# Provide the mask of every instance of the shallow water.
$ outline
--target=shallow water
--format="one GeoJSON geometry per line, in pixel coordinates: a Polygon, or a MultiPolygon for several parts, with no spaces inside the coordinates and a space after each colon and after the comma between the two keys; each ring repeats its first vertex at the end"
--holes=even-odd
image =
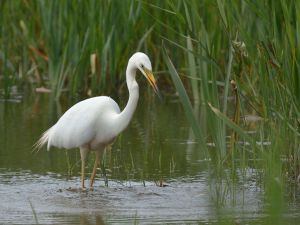
{"type": "MultiPolygon", "coordinates": [[[[43,224],[111,224],[126,223],[131,224],[135,222],[143,224],[146,223],[169,223],[192,222],[212,222],[216,220],[213,202],[211,201],[207,181],[207,174],[204,172],[192,177],[184,177],[168,180],[165,187],[160,187],[149,181],[144,183],[133,181],[121,181],[110,180],[107,188],[102,180],[98,181],[93,191],[89,190],[83,191],[79,188],[80,179],[76,177],[66,179],[53,173],[46,175],[35,174],[29,171],[9,171],[3,168],[0,172],[1,186],[0,185],[1,194],[1,223],[28,224],[37,222],[43,224]]],[[[245,194],[243,204],[238,200],[234,210],[245,218],[254,218],[253,213],[259,214],[260,203],[257,191],[249,185],[245,194]]]]}
{"type": "MultiPolygon", "coordinates": [[[[78,149],[69,151],[54,149],[48,152],[44,149],[36,154],[31,154],[32,146],[44,130],[51,126],[57,119],[71,104],[66,101],[60,104],[56,104],[51,101],[48,95],[39,95],[23,99],[19,102],[0,102],[0,224],[134,224],[160,224],[185,223],[216,224],[220,222],[220,218],[242,224],[248,223],[259,224],[260,220],[265,217],[262,190],[255,177],[259,171],[249,168],[244,176],[235,184],[228,188],[222,183],[215,182],[209,169],[209,164],[204,153],[191,137],[191,132],[184,118],[184,114],[180,105],[176,100],[168,99],[162,104],[154,98],[147,99],[146,95],[141,97],[138,108],[133,120],[128,128],[115,142],[111,149],[106,152],[104,161],[108,185],[105,185],[105,180],[100,170],[97,177],[94,190],[80,191],[80,165],[78,149]],[[161,182],[164,187],[158,187],[161,182]]],[[[290,203],[286,214],[287,224],[292,224],[300,219],[299,210],[299,203],[297,199],[290,203]]],[[[88,167],[85,172],[91,172],[94,154],[91,154],[88,167]]],[[[123,107],[127,100],[118,100],[123,107]]]]}

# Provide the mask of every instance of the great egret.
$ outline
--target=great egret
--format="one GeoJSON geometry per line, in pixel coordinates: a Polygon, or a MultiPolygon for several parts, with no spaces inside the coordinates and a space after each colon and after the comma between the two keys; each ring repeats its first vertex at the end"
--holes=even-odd
{"type": "Polygon", "coordinates": [[[47,143],[47,150],[49,150],[51,146],[68,149],[75,148],[80,148],[81,162],[81,181],[82,189],[85,189],[85,162],[89,151],[94,150],[96,154],[96,157],[90,181],[90,187],[92,189],[98,164],[105,147],[113,141],[128,125],[133,115],[136,108],[139,96],[139,86],[135,79],[137,70],[140,70],[142,74],[146,77],[151,86],[153,87],[155,92],[159,95],[159,91],[157,87],[155,79],[152,73],[152,68],[151,63],[147,55],[138,51],[129,59],[126,71],[126,80],[129,93],[129,98],[126,106],[122,112],[121,111],[117,103],[109,97],[105,96],[100,96],[87,99],[76,104],[66,111],[58,121],[58,122],[45,132],[43,134],[36,144],[37,150],[47,143]]]}

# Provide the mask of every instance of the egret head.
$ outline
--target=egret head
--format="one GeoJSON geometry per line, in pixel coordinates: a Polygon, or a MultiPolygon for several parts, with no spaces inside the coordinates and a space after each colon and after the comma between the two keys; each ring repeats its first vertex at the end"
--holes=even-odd
{"type": "Polygon", "coordinates": [[[130,58],[129,62],[135,65],[136,68],[141,71],[141,72],[146,78],[154,90],[157,95],[161,98],[161,96],[154,77],[152,71],[152,67],[151,62],[148,56],[145,54],[141,52],[137,52],[130,58]]]}

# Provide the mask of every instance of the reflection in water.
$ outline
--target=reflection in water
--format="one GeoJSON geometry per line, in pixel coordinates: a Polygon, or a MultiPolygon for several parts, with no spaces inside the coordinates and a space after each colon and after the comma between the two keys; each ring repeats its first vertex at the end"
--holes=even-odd
{"type": "MultiPolygon", "coordinates": [[[[234,184],[234,188],[228,190],[227,177],[215,179],[201,148],[193,141],[179,104],[168,102],[162,104],[154,98],[143,101],[144,96],[141,100],[134,117],[128,129],[119,136],[112,148],[106,152],[102,174],[105,170],[108,180],[108,187],[105,186],[103,177],[98,177],[95,184],[95,190],[83,192],[78,189],[80,164],[79,150],[73,150],[67,151],[54,149],[49,152],[43,150],[36,154],[31,154],[32,146],[39,137],[42,131],[56,122],[57,118],[72,104],[64,102],[60,105],[49,100],[48,95],[39,95],[34,98],[28,98],[17,104],[0,102],[0,224],[8,223],[31,224],[36,223],[35,218],[41,224],[97,224],[144,223],[151,224],[155,223],[216,222],[219,207],[223,207],[240,222],[263,217],[263,206],[261,192],[252,176],[257,172],[249,169],[241,181],[234,184]],[[157,186],[161,181],[168,186],[162,188],[157,186]]],[[[292,208],[299,209],[299,204],[295,203],[292,208]]],[[[224,171],[224,174],[230,177],[230,171],[224,171]]],[[[126,101],[119,101],[125,105],[126,101]]],[[[92,165],[88,165],[91,172],[92,165]]]]}
{"type": "Polygon", "coordinates": [[[105,187],[103,182],[99,182],[93,191],[82,191],[79,189],[69,188],[75,186],[80,179],[76,177],[68,180],[55,174],[43,175],[34,174],[28,171],[7,171],[7,169],[0,170],[0,190],[1,196],[0,215],[3,223],[10,222],[14,222],[18,217],[18,223],[23,224],[32,224],[35,220],[35,215],[39,224],[51,224],[55,223],[74,224],[101,224],[104,220],[108,223],[120,223],[124,222],[131,223],[140,220],[151,222],[160,221],[197,221],[201,215],[201,218],[208,219],[210,214],[210,205],[207,193],[207,186],[205,182],[205,173],[192,179],[187,178],[180,180],[169,180],[169,185],[164,188],[158,187],[151,182],[145,182],[145,188],[140,182],[130,181],[121,184],[120,182],[111,180],[109,187],[105,187]]]}
{"type": "MultiPolygon", "coordinates": [[[[111,151],[107,151],[106,168],[112,172],[108,175],[114,178],[127,180],[128,178],[141,179],[156,179],[160,176],[166,177],[197,173],[199,168],[190,168],[190,161],[196,162],[197,158],[187,156],[190,154],[199,154],[196,144],[190,143],[187,140],[189,133],[180,105],[172,103],[166,105],[159,102],[143,101],[141,100],[132,122],[125,132],[121,134],[114,144],[111,151]],[[170,165],[176,165],[172,173],[170,173],[170,165]],[[192,151],[186,151],[187,147],[195,149],[192,151]]],[[[67,151],[55,149],[49,152],[45,151],[40,151],[37,155],[31,154],[32,146],[38,139],[43,131],[56,122],[60,116],[72,103],[59,105],[59,104],[49,100],[48,95],[37,95],[39,97],[26,99],[20,104],[4,103],[0,104],[0,166],[6,168],[16,168],[29,169],[36,173],[44,173],[49,171],[67,175],[69,170],[73,175],[78,175],[80,163],[79,165],[79,149],[67,151]]],[[[119,101],[124,105],[127,101],[119,101]]],[[[92,153],[90,157],[94,157],[92,153]]]]}
{"type": "Polygon", "coordinates": [[[81,216],[80,217],[80,225],[105,225],[105,223],[101,217],[102,216],[96,215],[95,218],[95,222],[90,221],[89,216],[83,215],[81,216]]]}

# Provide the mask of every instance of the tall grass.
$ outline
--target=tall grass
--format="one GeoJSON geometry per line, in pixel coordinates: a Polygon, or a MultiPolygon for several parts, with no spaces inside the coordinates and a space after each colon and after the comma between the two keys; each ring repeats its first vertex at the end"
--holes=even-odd
{"type": "Polygon", "coordinates": [[[51,90],[55,98],[59,97],[64,90],[68,90],[72,94],[95,95],[112,88],[116,90],[120,81],[124,79],[124,73],[128,57],[135,51],[148,48],[147,40],[153,29],[153,22],[143,17],[142,2],[130,1],[97,1],[93,0],[84,2],[68,1],[40,1],[1,1],[1,8],[1,52],[3,65],[1,74],[5,88],[11,86],[7,78],[10,74],[17,79],[21,77],[38,87],[43,86],[51,90]],[[95,54],[95,67],[92,71],[90,64],[90,56],[95,54]],[[9,73],[6,69],[9,62],[10,59],[15,67],[13,71],[9,73]],[[35,73],[27,74],[31,69],[35,73]],[[23,63],[24,56],[28,59],[23,63]],[[12,11],[17,8],[20,10],[12,11]],[[24,67],[28,70],[23,71],[24,67]]]}
{"type": "Polygon", "coordinates": [[[269,216],[265,223],[274,224],[279,224],[283,221],[282,217],[284,210],[285,187],[296,181],[300,173],[299,166],[299,83],[298,77],[299,33],[299,23],[298,10],[300,5],[297,1],[293,1],[288,4],[284,1],[274,2],[261,1],[257,2],[247,1],[226,1],[207,2],[200,4],[196,1],[183,1],[175,6],[174,2],[169,1],[175,15],[186,23],[178,23],[177,30],[170,26],[163,38],[165,39],[167,48],[164,59],[172,77],[185,76],[190,83],[190,94],[194,101],[194,108],[199,106],[195,103],[199,100],[204,109],[200,112],[191,107],[186,94],[182,89],[182,82],[178,79],[173,81],[189,118],[196,136],[205,137],[198,130],[202,130],[203,125],[208,128],[206,135],[206,142],[213,142],[216,148],[209,152],[214,161],[214,169],[224,180],[224,168],[230,167],[233,172],[230,180],[234,180],[236,170],[241,167],[245,170],[250,167],[262,172],[264,189],[266,196],[266,209],[269,216]],[[170,61],[172,54],[168,49],[176,48],[184,54],[182,62],[175,57],[170,61]],[[245,118],[249,114],[262,119],[263,123],[252,123],[251,127],[245,118]],[[182,38],[172,37],[172,33],[179,33],[182,38]],[[200,117],[199,124],[194,122],[195,115],[200,117]],[[177,65],[177,72],[174,67],[169,65],[177,65]],[[183,66],[187,66],[186,70],[181,70],[183,66]],[[253,131],[251,135],[247,133],[253,131]],[[254,164],[249,162],[254,160],[254,164]]]}
{"type": "MultiPolygon", "coordinates": [[[[228,145],[226,137],[231,135],[232,131],[228,127],[234,130],[238,136],[245,138],[252,143],[251,149],[257,149],[254,140],[260,141],[268,140],[282,132],[281,136],[289,147],[289,140],[293,140],[288,152],[282,151],[280,152],[291,154],[290,150],[295,149],[299,134],[298,129],[298,120],[299,108],[298,103],[297,62],[297,32],[298,22],[295,9],[299,7],[297,1],[289,5],[283,2],[275,3],[257,2],[259,3],[231,1],[231,5],[220,1],[213,3],[200,4],[196,1],[183,1],[176,6],[172,1],[168,3],[175,8],[174,13],[180,19],[187,22],[178,25],[178,31],[174,30],[174,25],[167,30],[168,37],[162,36],[166,41],[167,48],[165,56],[165,61],[172,75],[177,74],[187,77],[186,82],[190,81],[191,97],[195,99],[201,99],[201,105],[206,108],[199,116],[205,115],[205,119],[201,122],[208,124],[211,129],[208,133],[216,144],[222,156],[227,157],[228,145]],[[261,117],[267,121],[262,127],[255,126],[256,135],[250,136],[244,132],[248,129],[245,120],[233,119],[236,112],[235,107],[239,110],[239,114],[243,119],[248,113],[261,117]],[[173,65],[177,65],[178,73],[173,67],[169,66],[171,54],[169,49],[177,48],[183,54],[181,60],[177,60],[176,56],[172,58],[173,65]],[[172,34],[180,32],[180,38],[172,38],[172,34]],[[265,125],[273,127],[267,133],[265,125]],[[184,65],[188,69],[182,71],[184,65]]],[[[186,96],[182,89],[180,80],[174,80],[179,96],[186,96]]],[[[190,115],[194,116],[193,108],[188,106],[190,115]]],[[[189,101],[186,97],[181,98],[184,105],[189,101]]],[[[197,123],[198,127],[193,130],[201,129],[202,124],[197,123]]]]}

